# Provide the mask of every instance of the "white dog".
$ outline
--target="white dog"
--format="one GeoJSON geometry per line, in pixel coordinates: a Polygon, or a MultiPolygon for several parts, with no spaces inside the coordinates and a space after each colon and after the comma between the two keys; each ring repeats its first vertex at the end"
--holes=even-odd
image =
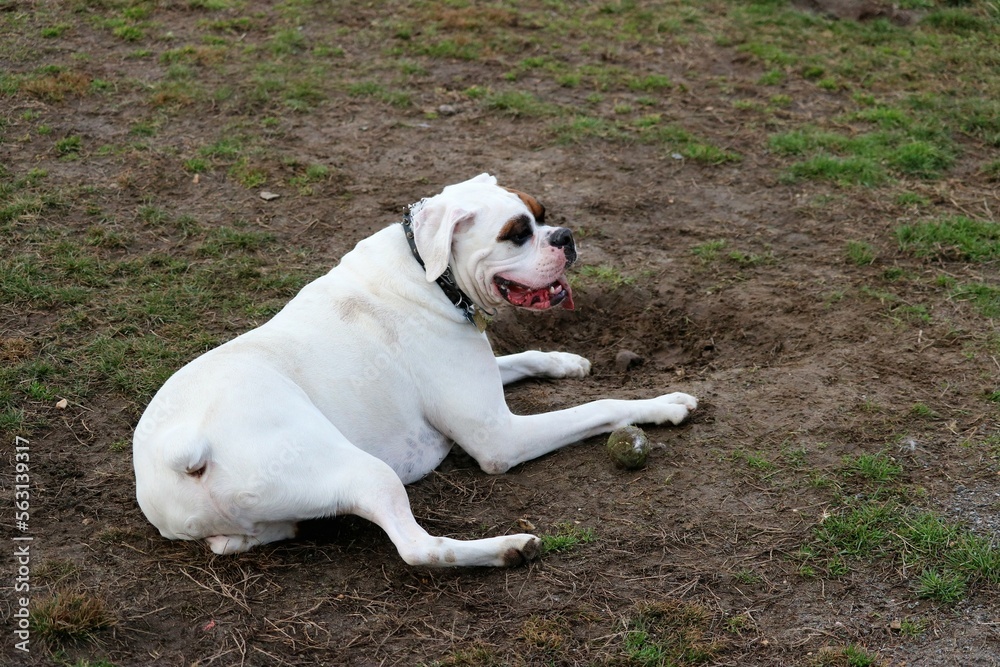
{"type": "Polygon", "coordinates": [[[564,272],[577,256],[570,230],[543,225],[544,210],[533,197],[497,186],[495,177],[483,174],[410,207],[402,225],[395,223],[359,243],[332,271],[308,285],[269,322],[197,358],[170,378],[152,400],[134,432],[134,462],[139,506],[165,538],[206,540],[216,554],[232,553],[294,536],[297,520],[353,513],[380,525],[408,564],[430,566],[510,566],[538,557],[541,541],[533,535],[521,534],[466,541],[431,536],[414,521],[404,486],[434,471],[456,442],[488,473],[498,473],[569,444],[632,423],[681,423],[698,404],[689,394],[673,393],[646,400],[601,400],[555,412],[526,416],[512,415],[505,402],[503,385],[526,377],[582,377],[591,370],[588,360],[568,353],[532,351],[496,358],[484,333],[485,312],[505,302],[524,308],[574,307],[564,272]]]}

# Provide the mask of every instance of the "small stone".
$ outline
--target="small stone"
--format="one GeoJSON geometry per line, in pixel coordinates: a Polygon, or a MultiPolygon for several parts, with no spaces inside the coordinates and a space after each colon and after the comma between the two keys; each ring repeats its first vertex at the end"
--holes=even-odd
{"type": "Polygon", "coordinates": [[[260,198],[265,201],[270,201],[278,198],[282,195],[267,191],[262,191],[258,194],[260,198]]]}
{"type": "Polygon", "coordinates": [[[635,366],[642,364],[644,360],[641,356],[629,350],[622,350],[616,355],[615,362],[615,367],[618,372],[625,372],[635,366]]]}
{"type": "Polygon", "coordinates": [[[445,116],[451,116],[456,114],[457,110],[455,106],[447,104],[443,104],[438,107],[437,111],[440,115],[445,116]]]}
{"type": "Polygon", "coordinates": [[[608,454],[617,466],[629,470],[635,470],[645,466],[650,448],[648,438],[642,429],[632,424],[618,429],[610,434],[607,444],[608,454]]]}
{"type": "Polygon", "coordinates": [[[55,406],[58,409],[66,409],[68,406],[68,400],[64,398],[58,401],[55,406]]]}

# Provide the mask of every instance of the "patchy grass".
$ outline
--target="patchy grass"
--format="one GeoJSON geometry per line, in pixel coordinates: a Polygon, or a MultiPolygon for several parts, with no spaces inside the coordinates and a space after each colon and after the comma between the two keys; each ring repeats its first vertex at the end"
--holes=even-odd
{"type": "Polygon", "coordinates": [[[732,250],[727,254],[726,259],[740,267],[747,268],[775,264],[776,260],[772,252],[758,253],[746,252],[739,250],[732,250]]]}
{"type": "Polygon", "coordinates": [[[38,638],[58,645],[62,642],[92,638],[97,632],[113,627],[117,622],[114,616],[101,599],[83,593],[58,593],[37,603],[30,612],[30,624],[34,634],[38,638]]]}
{"type": "MultiPolygon", "coordinates": [[[[595,139],[625,143],[636,141],[663,147],[673,159],[687,158],[705,164],[718,165],[741,161],[741,156],[736,152],[717,147],[675,124],[665,122],[659,113],[630,120],[622,120],[580,115],[561,119],[552,125],[554,135],[560,143],[578,143],[595,139]]],[[[618,107],[619,111],[630,112],[632,107],[618,107]]]]}
{"type": "Polygon", "coordinates": [[[883,452],[873,454],[861,454],[855,457],[846,457],[844,463],[843,474],[848,477],[856,477],[867,482],[882,484],[898,481],[904,469],[892,457],[883,452]]]}
{"type": "MultiPolygon", "coordinates": [[[[372,81],[364,81],[349,84],[347,88],[348,94],[354,97],[369,97],[403,109],[412,105],[411,95],[404,91],[395,91],[388,89],[382,84],[372,81]]],[[[300,89],[295,97],[301,100],[308,100],[308,89],[300,89]]]]}
{"type": "Polygon", "coordinates": [[[728,460],[742,462],[748,468],[755,473],[761,475],[767,475],[775,472],[778,468],[777,464],[770,460],[765,453],[758,451],[752,452],[741,448],[736,450],[728,456],[728,460]]]}
{"type": "Polygon", "coordinates": [[[692,247],[691,252],[705,263],[713,261],[719,257],[719,253],[727,246],[727,242],[721,239],[717,239],[702,243],[692,247]]]}
{"type": "Polygon", "coordinates": [[[542,549],[543,554],[548,553],[560,553],[574,550],[579,546],[592,543],[597,540],[597,535],[591,527],[581,527],[572,523],[565,522],[558,524],[555,528],[555,532],[541,535],[542,549]]]}
{"type": "Polygon", "coordinates": [[[847,560],[888,560],[920,573],[911,584],[916,596],[950,603],[965,597],[969,587],[974,585],[995,586],[1000,580],[1000,550],[989,539],[980,536],[931,512],[917,510],[903,505],[896,500],[848,501],[843,508],[823,518],[813,531],[814,541],[800,552],[807,566],[819,565],[830,575],[839,576],[847,572],[844,565],[847,560]]]}
{"type": "Polygon", "coordinates": [[[955,300],[969,302],[980,315],[985,318],[995,318],[1000,317],[1000,287],[990,284],[972,283],[957,286],[951,294],[955,300]]]}
{"type": "Polygon", "coordinates": [[[847,242],[846,249],[846,253],[847,257],[850,262],[859,266],[865,266],[873,264],[877,256],[875,249],[869,243],[861,241],[852,240],[847,242]]]}
{"type": "Polygon", "coordinates": [[[630,664],[642,667],[660,667],[664,665],[675,665],[679,667],[709,663],[723,655],[726,649],[726,641],[721,637],[714,637],[710,629],[712,615],[707,608],[695,603],[667,602],[642,606],[627,623],[621,649],[630,664]]]}
{"type": "Polygon", "coordinates": [[[634,284],[636,279],[622,273],[618,268],[608,265],[584,265],[576,271],[581,275],[587,277],[604,286],[611,289],[616,289],[620,287],[634,284]]]}
{"type": "Polygon", "coordinates": [[[772,252],[757,253],[744,251],[736,249],[731,250],[727,253],[722,254],[729,244],[726,240],[718,239],[695,245],[691,249],[691,253],[700,259],[702,263],[707,264],[723,259],[741,268],[749,268],[774,264],[776,260],[772,252]]]}
{"type": "Polygon", "coordinates": [[[791,165],[786,173],[791,180],[810,179],[831,180],[842,184],[879,185],[894,177],[940,178],[954,162],[954,148],[946,134],[938,130],[914,126],[904,121],[905,115],[892,109],[880,108],[862,110],[850,118],[878,125],[879,130],[851,135],[814,128],[793,131],[772,136],[770,142],[771,149],[784,155],[806,158],[791,165]]]}
{"type": "Polygon", "coordinates": [[[957,602],[965,597],[967,582],[965,577],[958,573],[948,570],[940,571],[935,568],[928,568],[920,574],[914,586],[914,591],[917,597],[945,603],[957,602]]]}
{"type": "Polygon", "coordinates": [[[531,93],[522,91],[513,90],[509,91],[488,92],[482,99],[481,103],[486,109],[517,117],[526,116],[542,116],[555,114],[556,110],[553,105],[542,102],[538,97],[531,93]]]}
{"type": "Polygon", "coordinates": [[[56,395],[78,402],[110,389],[132,402],[143,403],[176,368],[193,355],[219,342],[218,337],[204,333],[204,324],[221,312],[257,316],[263,306],[274,309],[306,281],[301,274],[266,274],[263,253],[276,243],[272,233],[244,227],[216,227],[206,233],[196,222],[154,206],[142,206],[136,213],[140,233],[167,234],[199,238],[187,251],[168,256],[151,253],[134,257],[115,254],[130,246],[134,237],[102,226],[80,229],[49,227],[49,238],[39,235],[21,222],[56,206],[74,209],[87,207],[86,196],[72,204],[63,204],[75,198],[67,193],[58,197],[34,195],[30,179],[0,197],[0,207],[9,230],[2,244],[10,254],[0,262],[0,294],[8,303],[47,310],[52,323],[50,332],[35,339],[45,364],[19,359],[0,376],[0,395],[9,397],[3,406],[9,428],[19,427],[29,415],[10,402],[19,396],[33,404],[50,402],[56,395]],[[225,263],[207,264],[198,262],[203,257],[226,259],[225,263]]]}
{"type": "Polygon", "coordinates": [[[978,262],[991,260],[1000,257],[1000,224],[959,215],[912,224],[903,225],[897,228],[896,235],[902,249],[922,258],[937,258],[949,260],[978,262]]]}
{"type": "Polygon", "coordinates": [[[811,667],[875,667],[882,664],[877,655],[865,648],[854,644],[848,644],[842,647],[823,646],[807,664],[811,667]]]}

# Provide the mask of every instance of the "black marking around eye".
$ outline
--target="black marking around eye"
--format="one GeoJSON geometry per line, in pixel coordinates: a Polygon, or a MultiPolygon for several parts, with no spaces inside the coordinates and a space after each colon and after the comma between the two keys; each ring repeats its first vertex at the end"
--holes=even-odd
{"type": "Polygon", "coordinates": [[[497,238],[499,242],[509,241],[517,245],[523,245],[532,237],[534,232],[530,216],[522,214],[513,218],[506,223],[497,238]]]}

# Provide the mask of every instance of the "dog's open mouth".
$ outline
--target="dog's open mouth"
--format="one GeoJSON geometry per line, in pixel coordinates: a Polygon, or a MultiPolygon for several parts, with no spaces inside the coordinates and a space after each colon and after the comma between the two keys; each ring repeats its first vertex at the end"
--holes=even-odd
{"type": "Polygon", "coordinates": [[[560,305],[564,308],[570,310],[574,309],[571,290],[564,277],[543,288],[532,288],[496,275],[494,282],[501,296],[512,305],[529,309],[544,310],[560,305]]]}

